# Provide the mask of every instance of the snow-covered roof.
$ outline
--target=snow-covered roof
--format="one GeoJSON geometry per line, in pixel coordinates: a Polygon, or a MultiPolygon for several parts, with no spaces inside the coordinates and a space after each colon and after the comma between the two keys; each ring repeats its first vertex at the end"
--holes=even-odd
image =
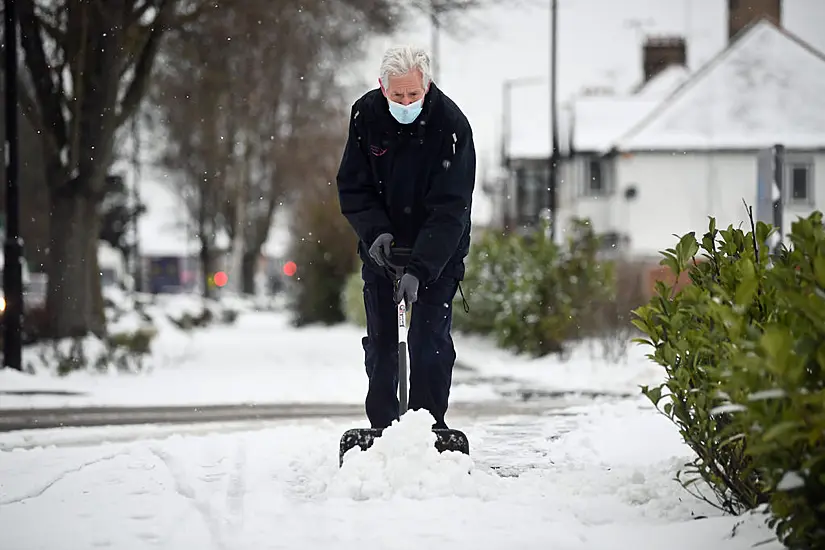
{"type": "MultiPolygon", "coordinates": [[[[530,159],[548,158],[551,150],[550,123],[550,103],[549,86],[544,83],[513,87],[511,91],[510,126],[510,138],[507,147],[508,154],[511,158],[530,159]]],[[[558,107],[559,121],[558,127],[560,151],[564,154],[568,150],[569,138],[570,112],[561,103],[558,107]]]]}
{"type": "Polygon", "coordinates": [[[658,73],[651,79],[640,86],[635,95],[640,98],[653,99],[662,99],[670,95],[689,79],[691,74],[688,68],[683,65],[670,65],[658,73]]]}
{"type": "Polygon", "coordinates": [[[657,107],[660,100],[630,96],[591,96],[577,99],[574,104],[574,116],[572,134],[572,144],[575,152],[583,152],[604,153],[610,150],[614,141],[625,133],[657,107]]]}
{"type": "MultiPolygon", "coordinates": [[[[615,141],[648,115],[671,93],[689,77],[688,68],[681,66],[671,66],[658,74],[632,95],[585,95],[575,98],[571,104],[559,104],[559,140],[561,153],[565,154],[572,148],[577,152],[605,153],[610,150],[615,141]]],[[[550,149],[549,120],[549,89],[546,84],[515,87],[511,93],[511,121],[510,156],[516,158],[547,158],[550,149]]]]}
{"type": "Polygon", "coordinates": [[[643,120],[616,142],[619,151],[662,150],[754,149],[768,147],[780,143],[791,148],[820,148],[825,146],[825,56],[792,34],[764,18],[747,28],[723,51],[698,71],[643,120]]]}

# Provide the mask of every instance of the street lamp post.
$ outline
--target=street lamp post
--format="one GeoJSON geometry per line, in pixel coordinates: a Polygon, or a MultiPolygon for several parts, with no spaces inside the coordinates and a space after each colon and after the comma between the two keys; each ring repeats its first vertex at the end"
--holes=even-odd
{"type": "Polygon", "coordinates": [[[4,367],[22,371],[22,347],[21,336],[22,314],[22,240],[19,233],[19,189],[18,182],[19,172],[17,70],[17,47],[16,8],[14,0],[4,0],[5,72],[4,78],[5,82],[6,166],[6,222],[4,248],[3,285],[5,302],[3,355],[4,367]]]}
{"type": "Polygon", "coordinates": [[[558,220],[557,212],[558,208],[557,197],[557,170],[559,158],[558,117],[556,92],[557,86],[557,7],[557,0],[551,0],[550,13],[550,65],[550,141],[551,149],[549,157],[548,176],[548,208],[550,216],[550,230],[551,238],[555,243],[558,220]]]}
{"type": "Polygon", "coordinates": [[[441,8],[438,0],[432,0],[430,8],[430,16],[432,28],[431,43],[431,62],[432,80],[439,84],[439,76],[438,71],[440,63],[439,53],[440,23],[439,16],[441,8]]]}

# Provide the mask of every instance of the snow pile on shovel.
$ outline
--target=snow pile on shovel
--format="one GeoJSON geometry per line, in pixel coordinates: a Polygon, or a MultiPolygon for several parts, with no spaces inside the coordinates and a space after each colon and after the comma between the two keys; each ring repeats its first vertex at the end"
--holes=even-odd
{"type": "Polygon", "coordinates": [[[473,460],[463,453],[448,451],[439,453],[435,447],[436,437],[431,428],[433,419],[427,411],[408,411],[400,420],[385,430],[381,437],[376,439],[370,449],[362,451],[357,446],[345,455],[343,464],[328,486],[328,495],[350,498],[357,500],[386,499],[396,496],[415,499],[424,499],[455,496],[485,499],[491,498],[498,494],[502,480],[494,475],[475,469],[473,460]]]}

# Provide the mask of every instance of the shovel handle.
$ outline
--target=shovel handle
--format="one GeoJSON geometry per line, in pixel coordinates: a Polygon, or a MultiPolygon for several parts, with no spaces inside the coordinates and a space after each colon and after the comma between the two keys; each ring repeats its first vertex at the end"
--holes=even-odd
{"type": "Polygon", "coordinates": [[[408,393],[407,342],[406,309],[403,299],[397,306],[398,324],[398,366],[399,370],[398,374],[399,380],[399,416],[404,414],[407,411],[408,405],[407,401],[408,397],[408,393]]]}
{"type": "MultiPolygon", "coordinates": [[[[408,368],[407,361],[408,355],[407,344],[407,329],[406,318],[407,310],[405,302],[402,300],[397,306],[398,335],[399,399],[399,415],[403,415],[407,411],[408,405],[408,368]]],[[[395,247],[391,249],[389,261],[390,266],[395,270],[396,281],[400,280],[404,268],[408,263],[412,252],[412,248],[395,247]]]]}

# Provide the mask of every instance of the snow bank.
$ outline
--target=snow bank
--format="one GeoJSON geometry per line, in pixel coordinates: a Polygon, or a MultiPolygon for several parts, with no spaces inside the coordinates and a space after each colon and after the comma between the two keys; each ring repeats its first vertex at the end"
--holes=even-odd
{"type": "MultiPolygon", "coordinates": [[[[208,300],[193,294],[155,295],[130,293],[118,288],[108,287],[104,291],[104,312],[107,322],[107,332],[110,337],[130,340],[139,334],[151,335],[150,353],[146,358],[149,369],[180,360],[180,350],[184,350],[192,335],[178,325],[184,317],[199,318],[206,310],[213,316],[210,324],[218,324],[240,311],[252,311],[255,307],[251,301],[232,296],[224,300],[208,300]]],[[[85,357],[86,368],[76,369],[81,371],[113,373],[116,369],[113,359],[114,348],[104,340],[90,335],[80,340],[68,338],[55,342],[39,342],[23,348],[23,366],[29,373],[53,375],[59,372],[60,363],[66,361],[70,354],[85,357]]]]}
{"type": "Polygon", "coordinates": [[[356,447],[345,453],[343,466],[330,482],[329,496],[344,496],[355,500],[388,499],[396,496],[419,499],[453,496],[489,499],[496,495],[499,488],[498,479],[489,473],[475,469],[473,460],[463,453],[448,451],[439,454],[435,447],[436,437],[431,428],[434,419],[425,411],[410,411],[385,431],[366,452],[356,447]]]}
{"type": "MultiPolygon", "coordinates": [[[[483,376],[500,378],[506,385],[506,379],[516,381],[521,385],[548,392],[595,392],[612,395],[639,395],[640,385],[652,385],[665,381],[665,370],[647,358],[650,348],[633,343],[628,344],[626,357],[618,361],[610,361],[602,358],[597,343],[581,343],[572,348],[569,356],[563,359],[553,355],[536,358],[499,348],[489,339],[475,335],[455,334],[457,361],[477,370],[483,376]]],[[[458,378],[463,375],[457,371],[458,378]]]]}

